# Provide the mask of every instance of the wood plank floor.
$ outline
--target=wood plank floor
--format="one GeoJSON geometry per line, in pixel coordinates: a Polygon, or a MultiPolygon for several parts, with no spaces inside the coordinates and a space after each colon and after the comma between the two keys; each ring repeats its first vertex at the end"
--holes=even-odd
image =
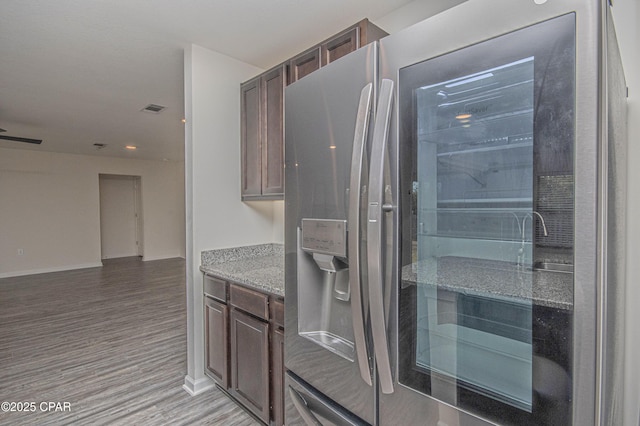
{"type": "Polygon", "coordinates": [[[106,261],[104,267],[0,279],[0,401],[36,402],[36,412],[0,412],[0,425],[59,425],[63,424],[180,425],[259,425],[256,421],[217,389],[191,398],[182,388],[186,371],[186,335],[185,264],[183,259],[142,262],[136,258],[106,261]],[[40,402],[69,402],[71,411],[41,411],[40,402]]]}

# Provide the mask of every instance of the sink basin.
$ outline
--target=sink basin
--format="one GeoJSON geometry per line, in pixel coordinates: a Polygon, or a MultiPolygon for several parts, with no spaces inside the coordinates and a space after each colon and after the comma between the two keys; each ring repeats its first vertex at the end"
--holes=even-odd
{"type": "Polygon", "coordinates": [[[559,263],[547,262],[536,262],[534,265],[534,270],[545,271],[550,272],[573,273],[574,268],[572,264],[559,263]]]}

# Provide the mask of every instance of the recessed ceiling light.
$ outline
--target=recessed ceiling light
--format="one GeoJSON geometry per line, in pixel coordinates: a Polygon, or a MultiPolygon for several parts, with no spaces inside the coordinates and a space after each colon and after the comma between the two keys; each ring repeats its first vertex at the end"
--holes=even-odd
{"type": "Polygon", "coordinates": [[[137,148],[136,146],[130,145],[126,145],[125,148],[129,150],[136,150],[137,148]]]}
{"type": "Polygon", "coordinates": [[[186,124],[186,118],[182,118],[181,122],[184,124],[185,122],[186,124]]]}

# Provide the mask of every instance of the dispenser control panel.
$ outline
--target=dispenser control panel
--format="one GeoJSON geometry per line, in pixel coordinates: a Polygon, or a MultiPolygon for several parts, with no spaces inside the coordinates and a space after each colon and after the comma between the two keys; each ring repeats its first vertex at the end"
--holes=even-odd
{"type": "Polygon", "coordinates": [[[327,254],[345,258],[347,257],[347,220],[319,219],[302,219],[302,249],[308,252],[327,254]]]}

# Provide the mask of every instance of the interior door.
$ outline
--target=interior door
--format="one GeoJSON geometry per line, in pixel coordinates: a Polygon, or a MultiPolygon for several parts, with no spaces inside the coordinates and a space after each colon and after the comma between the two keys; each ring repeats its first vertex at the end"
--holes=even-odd
{"type": "Polygon", "coordinates": [[[101,258],[106,259],[141,255],[140,234],[141,227],[139,223],[141,219],[139,213],[140,209],[139,196],[139,177],[115,175],[106,175],[100,174],[99,179],[101,247],[101,258]]]}

